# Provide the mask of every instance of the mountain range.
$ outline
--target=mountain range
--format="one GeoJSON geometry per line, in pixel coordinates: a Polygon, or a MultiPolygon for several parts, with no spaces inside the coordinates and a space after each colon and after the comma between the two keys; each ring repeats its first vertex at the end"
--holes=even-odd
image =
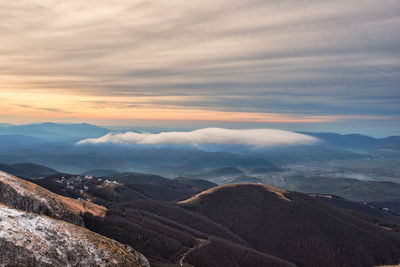
{"type": "Polygon", "coordinates": [[[21,125],[14,125],[6,124],[0,125],[0,135],[2,135],[10,137],[14,136],[14,140],[20,139],[21,140],[28,137],[34,138],[36,139],[30,139],[33,141],[45,143],[60,142],[76,142],[82,139],[87,138],[99,137],[106,134],[110,132],[111,130],[93,125],[84,123],[82,124],[60,124],[48,122],[44,123],[21,125]]]}
{"type": "MultiPolygon", "coordinates": [[[[88,124],[69,124],[41,123],[43,124],[19,125],[0,125],[0,163],[8,164],[23,163],[32,163],[42,165],[68,173],[82,173],[92,170],[114,170],[118,172],[135,172],[152,173],[173,178],[180,176],[203,174],[214,169],[230,167],[235,167],[245,171],[249,174],[257,174],[280,170],[287,164],[312,161],[317,162],[340,160],[352,161],[363,160],[385,160],[390,161],[400,158],[399,137],[395,136],[379,139],[356,134],[342,135],[334,133],[303,133],[321,140],[313,145],[302,145],[280,146],[259,148],[229,145],[208,147],[190,146],[162,146],[123,144],[86,144],[76,145],[78,141],[89,138],[98,138],[115,130],[88,124]]],[[[385,165],[385,170],[389,169],[385,165]]]]}
{"type": "MultiPolygon", "coordinates": [[[[172,180],[155,175],[137,174],[113,174],[105,177],[95,178],[58,173],[45,178],[24,180],[3,172],[0,175],[0,202],[4,205],[1,212],[8,221],[0,223],[0,232],[14,224],[38,225],[35,229],[25,228],[29,233],[28,237],[43,236],[57,228],[59,237],[47,238],[53,248],[61,245],[54,244],[58,238],[77,238],[68,227],[61,226],[63,220],[72,222],[82,237],[80,244],[86,244],[83,236],[94,235],[90,242],[100,242],[101,238],[111,238],[101,242],[108,244],[107,249],[118,251],[117,247],[125,244],[124,258],[110,253],[109,265],[118,262],[122,267],[127,260],[144,267],[147,261],[138,251],[144,254],[152,266],[373,266],[400,263],[400,229],[398,217],[380,208],[377,203],[360,204],[328,195],[309,195],[258,184],[247,183],[218,186],[199,179],[183,178],[172,180]],[[50,217],[55,218],[57,223],[52,223],[50,217]],[[199,184],[207,186],[200,189],[199,184]]],[[[78,246],[69,245],[70,251],[80,251],[79,257],[86,256],[90,264],[97,265],[89,255],[105,255],[103,251],[88,252],[78,246]]],[[[16,243],[19,237],[15,235],[5,235],[9,250],[0,252],[1,256],[16,252],[16,243]]],[[[36,260],[46,261],[47,250],[45,246],[33,254],[36,260]]],[[[61,255],[55,255],[53,262],[65,262],[61,255]]],[[[71,265],[76,261],[76,257],[70,260],[71,265]]],[[[33,248],[28,246],[24,248],[28,251],[33,248]]],[[[62,245],[58,250],[65,251],[62,245]]]]}
{"type": "Polygon", "coordinates": [[[77,144],[81,139],[101,137],[112,130],[87,124],[62,124],[46,123],[31,125],[0,125],[0,266],[150,266],[170,267],[177,266],[373,266],[400,264],[400,258],[400,166],[399,137],[377,138],[353,134],[343,135],[332,133],[304,133],[320,141],[310,144],[268,146],[208,145],[145,145],[118,143],[93,143],[77,144]]]}

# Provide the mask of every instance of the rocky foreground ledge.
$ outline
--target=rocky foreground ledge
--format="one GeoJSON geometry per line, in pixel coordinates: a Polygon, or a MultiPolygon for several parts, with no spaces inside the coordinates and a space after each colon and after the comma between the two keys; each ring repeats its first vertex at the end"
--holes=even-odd
{"type": "Polygon", "coordinates": [[[119,266],[148,267],[150,266],[146,258],[141,254],[130,247],[113,240],[92,232],[86,229],[58,220],[45,216],[13,209],[0,204],[0,266],[119,266]]]}

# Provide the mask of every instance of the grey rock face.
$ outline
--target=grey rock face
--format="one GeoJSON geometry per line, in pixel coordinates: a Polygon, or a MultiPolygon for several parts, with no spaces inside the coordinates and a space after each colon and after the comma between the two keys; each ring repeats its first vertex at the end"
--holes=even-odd
{"type": "Polygon", "coordinates": [[[129,247],[80,227],[44,216],[17,210],[4,206],[0,205],[0,266],[113,266],[150,267],[147,260],[143,255],[129,247]]]}

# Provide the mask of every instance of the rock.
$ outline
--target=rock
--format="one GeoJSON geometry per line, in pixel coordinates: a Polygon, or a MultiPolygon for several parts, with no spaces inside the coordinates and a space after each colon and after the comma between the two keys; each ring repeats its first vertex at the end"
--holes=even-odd
{"type": "MultiPolygon", "coordinates": [[[[45,216],[18,210],[0,204],[0,266],[101,266],[130,266],[134,267],[138,266],[148,267],[150,266],[147,260],[143,255],[129,247],[111,239],[107,238],[83,228],[45,216]]],[[[33,203],[32,208],[38,208],[33,203]]]]}

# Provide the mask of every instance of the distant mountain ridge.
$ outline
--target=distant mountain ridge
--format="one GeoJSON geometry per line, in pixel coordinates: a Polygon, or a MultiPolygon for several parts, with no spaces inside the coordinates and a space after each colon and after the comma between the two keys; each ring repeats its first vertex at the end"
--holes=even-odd
{"type": "Polygon", "coordinates": [[[326,144],[337,147],[350,148],[370,149],[377,148],[391,148],[400,149],[400,136],[391,136],[383,138],[374,138],[369,136],[358,134],[348,134],[326,133],[304,132],[300,132],[302,133],[316,137],[321,140],[326,144]]]}
{"type": "MultiPolygon", "coordinates": [[[[34,124],[16,125],[0,123],[0,135],[19,136],[28,136],[33,137],[47,141],[79,141],[84,139],[100,137],[114,131],[114,130],[86,123],[76,124],[67,124],[48,122],[34,124]]],[[[299,131],[298,133],[309,135],[318,138],[327,144],[339,147],[357,148],[374,147],[385,147],[395,145],[398,149],[400,140],[400,136],[390,136],[383,138],[374,138],[366,135],[358,134],[341,134],[329,132],[311,132],[299,131]]]]}
{"type": "Polygon", "coordinates": [[[29,163],[6,164],[1,164],[0,162],[0,171],[2,171],[11,174],[15,176],[26,178],[33,178],[35,179],[42,178],[58,173],[57,171],[47,167],[35,164],[29,163]]]}
{"type": "Polygon", "coordinates": [[[33,124],[21,125],[0,125],[0,138],[2,134],[3,135],[28,136],[32,137],[48,142],[74,142],[78,141],[82,139],[89,138],[100,137],[112,131],[102,127],[84,123],[80,124],[62,124],[46,122],[46,123],[33,124]]]}
{"type": "Polygon", "coordinates": [[[148,146],[115,144],[96,144],[76,145],[76,142],[86,138],[100,137],[112,131],[106,128],[88,124],[67,124],[44,123],[40,124],[0,126],[0,163],[11,164],[25,162],[48,166],[59,171],[70,173],[82,173],[88,170],[115,170],[119,172],[132,172],[153,173],[172,178],[180,176],[186,176],[229,166],[241,169],[252,174],[260,174],[282,170],[280,165],[294,162],[305,161],[349,160],[366,159],[370,157],[369,152],[374,156],[377,150],[391,151],[388,157],[400,157],[398,136],[379,139],[358,135],[344,135],[325,133],[304,133],[319,138],[323,142],[313,145],[301,146],[269,147],[265,148],[218,146],[212,151],[201,150],[201,148],[191,147],[148,146]]]}

